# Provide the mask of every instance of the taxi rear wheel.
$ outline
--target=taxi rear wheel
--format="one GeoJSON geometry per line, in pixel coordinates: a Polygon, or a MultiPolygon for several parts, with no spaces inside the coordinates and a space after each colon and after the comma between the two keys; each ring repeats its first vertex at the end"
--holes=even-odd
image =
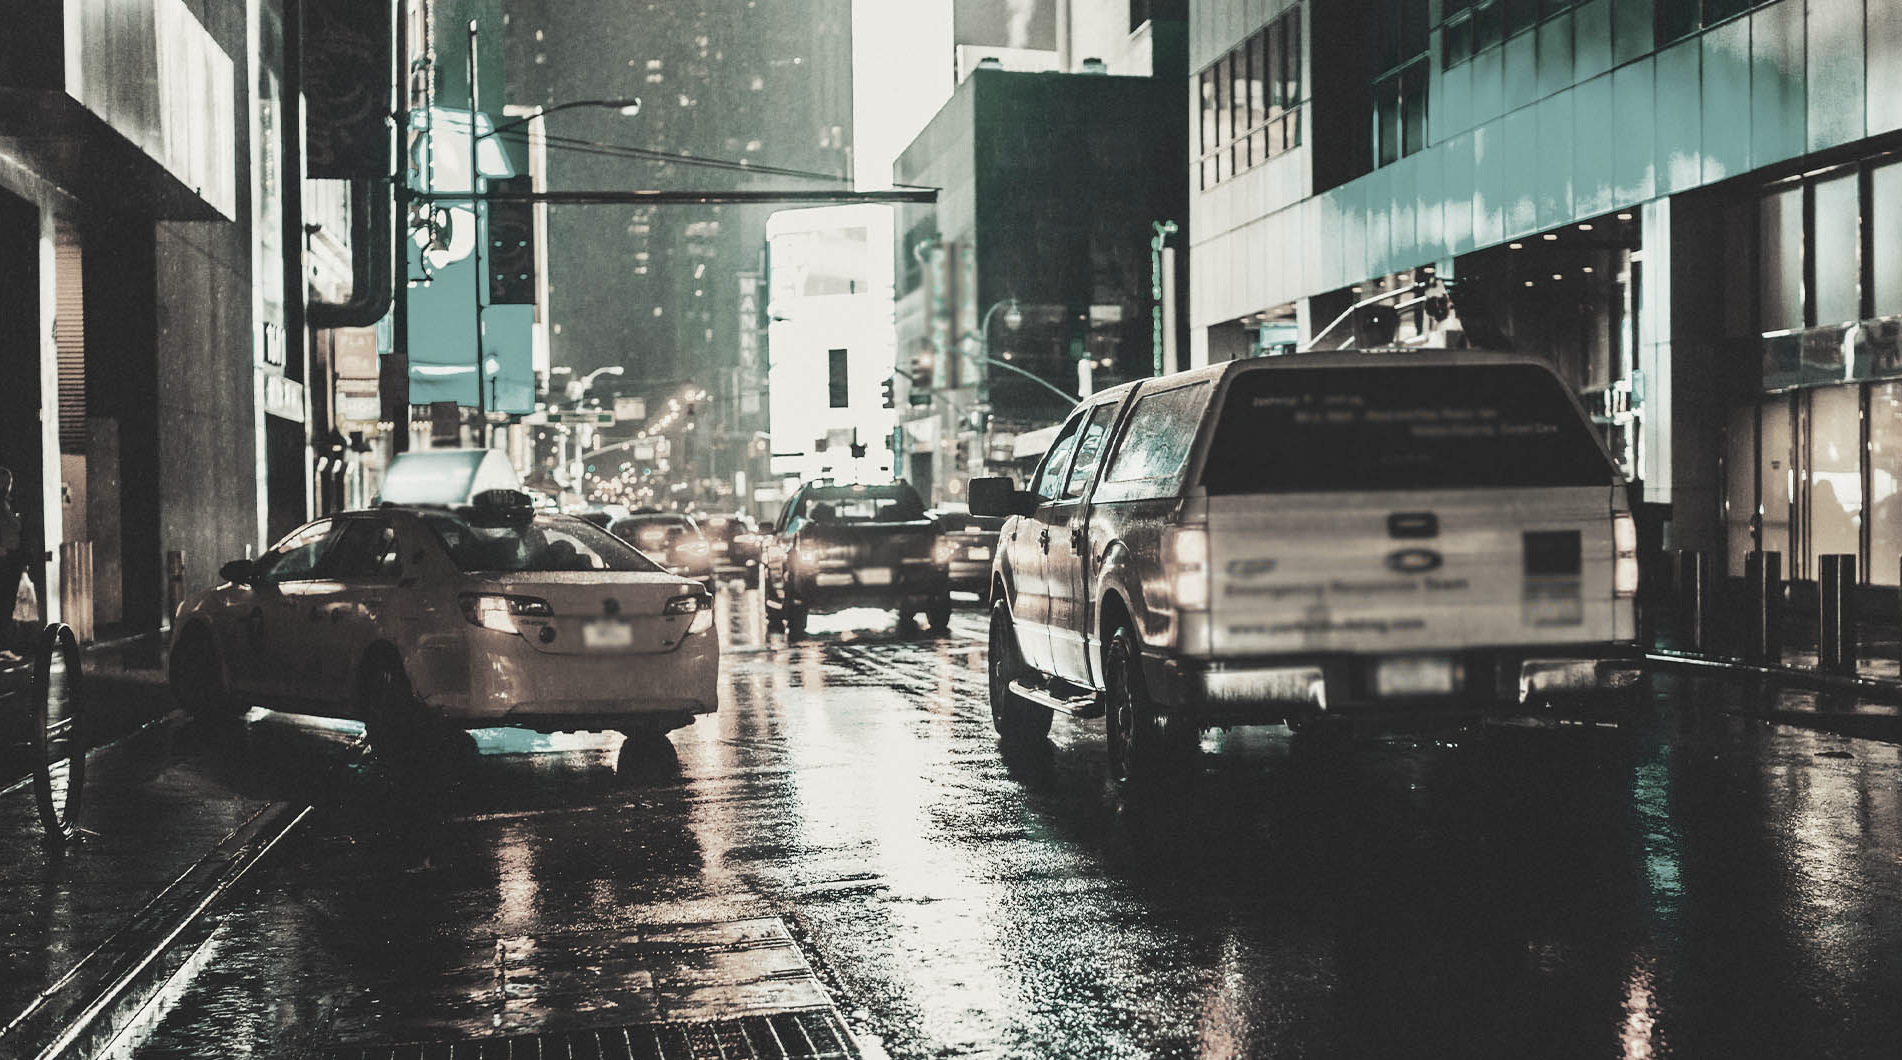
{"type": "Polygon", "coordinates": [[[788,637],[803,637],[807,630],[807,609],[801,604],[788,600],[782,605],[782,615],[788,637]]]}
{"type": "Polygon", "coordinates": [[[1148,695],[1141,668],[1141,654],[1134,635],[1125,625],[1114,632],[1106,654],[1106,679],[1105,711],[1110,772],[1119,784],[1143,784],[1186,769],[1197,750],[1196,731],[1183,718],[1167,716],[1148,695]]]}
{"type": "Polygon", "coordinates": [[[399,753],[419,744],[427,729],[426,720],[400,664],[388,658],[378,658],[367,663],[358,685],[358,712],[372,747],[382,754],[399,753]]]}
{"type": "Polygon", "coordinates": [[[1024,670],[1019,654],[1008,606],[1001,600],[992,606],[989,633],[987,675],[990,707],[995,731],[1006,741],[1027,742],[1044,738],[1048,734],[1052,721],[1052,712],[1023,699],[1009,689],[1010,682],[1023,676],[1024,670]]]}
{"type": "Polygon", "coordinates": [[[209,634],[196,629],[181,640],[171,657],[171,684],[179,706],[191,716],[209,721],[229,721],[244,714],[244,705],[226,688],[218,651],[209,634]]]}

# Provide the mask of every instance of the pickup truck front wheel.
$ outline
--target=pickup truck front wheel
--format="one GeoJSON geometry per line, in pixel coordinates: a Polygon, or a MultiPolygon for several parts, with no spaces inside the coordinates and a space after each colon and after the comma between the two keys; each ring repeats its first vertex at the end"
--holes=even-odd
{"type": "Polygon", "coordinates": [[[1010,681],[1021,679],[1025,671],[1020,657],[1008,606],[1000,600],[992,604],[989,632],[987,673],[990,706],[994,728],[1001,738],[1010,742],[1028,742],[1042,739],[1047,735],[1052,721],[1051,711],[1025,700],[1010,690],[1010,681]]]}
{"type": "Polygon", "coordinates": [[[1142,784],[1186,769],[1197,750],[1196,730],[1183,719],[1162,714],[1155,702],[1148,696],[1142,673],[1140,647],[1131,629],[1120,626],[1112,636],[1106,655],[1106,721],[1109,763],[1112,776],[1120,784],[1142,784]]]}

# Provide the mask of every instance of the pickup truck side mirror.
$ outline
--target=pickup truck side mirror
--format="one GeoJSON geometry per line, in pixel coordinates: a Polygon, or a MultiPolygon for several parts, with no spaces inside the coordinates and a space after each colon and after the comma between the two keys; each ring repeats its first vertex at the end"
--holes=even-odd
{"type": "Polygon", "coordinates": [[[969,483],[968,506],[970,514],[977,516],[1005,516],[1030,514],[1036,510],[1038,498],[1030,492],[1016,490],[1012,479],[1007,476],[973,478],[969,483]]]}
{"type": "Polygon", "coordinates": [[[226,563],[220,568],[219,575],[225,581],[238,584],[248,584],[252,580],[255,570],[255,562],[247,559],[236,559],[226,563]]]}

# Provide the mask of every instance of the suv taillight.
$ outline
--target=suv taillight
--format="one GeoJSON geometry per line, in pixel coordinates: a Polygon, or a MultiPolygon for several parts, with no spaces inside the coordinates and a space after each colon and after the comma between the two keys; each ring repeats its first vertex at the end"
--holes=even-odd
{"type": "Polygon", "coordinates": [[[1171,527],[1163,536],[1163,559],[1175,606],[1180,610],[1203,610],[1208,608],[1210,597],[1209,560],[1209,543],[1207,529],[1201,526],[1171,527]]]}
{"type": "Polygon", "coordinates": [[[1621,598],[1636,597],[1639,579],[1639,565],[1637,551],[1637,533],[1633,516],[1626,512],[1614,513],[1613,531],[1614,549],[1613,586],[1615,596],[1621,598]]]}

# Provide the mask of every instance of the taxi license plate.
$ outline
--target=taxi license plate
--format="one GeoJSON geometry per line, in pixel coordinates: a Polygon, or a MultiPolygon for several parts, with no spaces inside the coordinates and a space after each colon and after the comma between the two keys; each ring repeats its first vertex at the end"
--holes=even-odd
{"type": "Polygon", "coordinates": [[[610,648],[632,646],[632,626],[625,622],[615,621],[595,621],[584,624],[582,631],[583,645],[590,648],[610,648]]]}
{"type": "Polygon", "coordinates": [[[893,580],[893,571],[889,568],[869,568],[858,571],[858,576],[860,583],[866,585],[890,585],[893,580]]]}
{"type": "Polygon", "coordinates": [[[1444,656],[1402,656],[1380,659],[1375,666],[1374,687],[1377,695],[1388,696],[1445,694],[1455,691],[1455,673],[1452,659],[1444,656]]]}

